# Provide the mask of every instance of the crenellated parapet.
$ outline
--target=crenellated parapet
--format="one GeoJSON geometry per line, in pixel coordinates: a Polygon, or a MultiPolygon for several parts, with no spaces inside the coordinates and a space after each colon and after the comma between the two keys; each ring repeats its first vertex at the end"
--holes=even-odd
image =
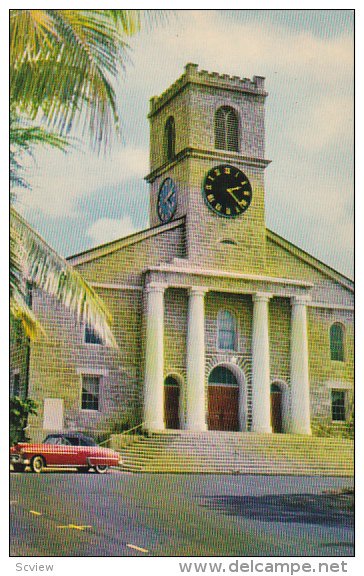
{"type": "Polygon", "coordinates": [[[209,86],[226,90],[231,90],[265,97],[269,94],[264,90],[264,84],[265,78],[261,76],[253,76],[253,80],[246,78],[242,78],[238,76],[232,76],[225,74],[220,74],[216,72],[209,72],[205,70],[199,70],[197,64],[189,63],[185,67],[184,73],[166,90],[159,96],[155,96],[150,99],[150,108],[149,117],[152,116],[188,84],[195,84],[209,86]]]}

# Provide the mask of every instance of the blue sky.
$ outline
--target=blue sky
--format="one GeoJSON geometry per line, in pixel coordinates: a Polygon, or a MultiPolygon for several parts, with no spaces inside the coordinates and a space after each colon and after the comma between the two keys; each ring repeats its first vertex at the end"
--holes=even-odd
{"type": "Polygon", "coordinates": [[[201,69],[251,78],[255,75],[265,76],[269,96],[266,101],[266,157],[272,161],[266,172],[266,222],[268,227],[350,277],[353,271],[353,13],[348,10],[179,10],[176,15],[170,14],[168,23],[131,38],[130,63],[117,85],[123,128],[121,141],[114,143],[108,156],[97,156],[80,142],[66,154],[43,149],[36,152],[35,161],[28,161],[28,176],[33,189],[18,194],[18,209],[56,250],[66,256],[148,227],[148,189],[143,177],[148,173],[149,128],[147,118],[150,97],[161,93],[181,74],[186,62],[196,62],[201,69]]]}

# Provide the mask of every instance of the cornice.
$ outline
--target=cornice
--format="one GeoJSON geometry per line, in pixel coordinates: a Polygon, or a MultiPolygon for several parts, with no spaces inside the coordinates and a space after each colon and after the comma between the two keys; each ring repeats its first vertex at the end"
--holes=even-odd
{"type": "Polygon", "coordinates": [[[249,166],[264,169],[271,163],[271,160],[253,157],[244,156],[238,153],[223,151],[203,149],[190,147],[186,147],[178,152],[172,162],[166,162],[148,174],[144,179],[149,183],[153,183],[155,179],[163,175],[169,171],[178,163],[185,159],[191,158],[214,160],[217,162],[232,163],[244,166],[249,166]]]}

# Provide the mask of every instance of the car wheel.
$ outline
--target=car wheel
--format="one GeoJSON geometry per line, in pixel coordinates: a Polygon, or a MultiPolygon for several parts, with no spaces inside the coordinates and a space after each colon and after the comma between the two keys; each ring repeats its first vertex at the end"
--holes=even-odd
{"type": "Polygon", "coordinates": [[[45,466],[45,462],[43,458],[43,457],[38,455],[38,456],[33,457],[33,458],[31,461],[31,468],[32,472],[37,473],[41,473],[45,466]]]}
{"type": "Polygon", "coordinates": [[[95,471],[99,474],[103,474],[106,473],[109,467],[105,465],[96,465],[95,467],[95,471]]]}
{"type": "Polygon", "coordinates": [[[27,467],[23,464],[13,464],[13,468],[15,472],[23,472],[25,471],[25,467],[27,467]]]}

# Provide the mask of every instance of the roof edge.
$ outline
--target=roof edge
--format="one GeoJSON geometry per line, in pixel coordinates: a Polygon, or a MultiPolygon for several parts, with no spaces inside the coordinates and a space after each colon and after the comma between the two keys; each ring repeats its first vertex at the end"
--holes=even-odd
{"type": "Polygon", "coordinates": [[[273,231],[266,228],[267,238],[268,238],[285,249],[292,254],[299,258],[306,263],[314,267],[324,274],[338,282],[350,291],[354,292],[354,280],[349,278],[348,277],[329,266],[301,248],[290,242],[273,231]]]}
{"type": "Polygon", "coordinates": [[[101,256],[105,256],[127,246],[137,243],[153,236],[178,227],[183,225],[185,221],[185,216],[184,216],[166,224],[161,224],[157,226],[138,231],[132,234],[104,244],[99,245],[87,250],[74,255],[69,256],[65,259],[72,265],[76,265],[91,261],[92,260],[101,256]]]}

